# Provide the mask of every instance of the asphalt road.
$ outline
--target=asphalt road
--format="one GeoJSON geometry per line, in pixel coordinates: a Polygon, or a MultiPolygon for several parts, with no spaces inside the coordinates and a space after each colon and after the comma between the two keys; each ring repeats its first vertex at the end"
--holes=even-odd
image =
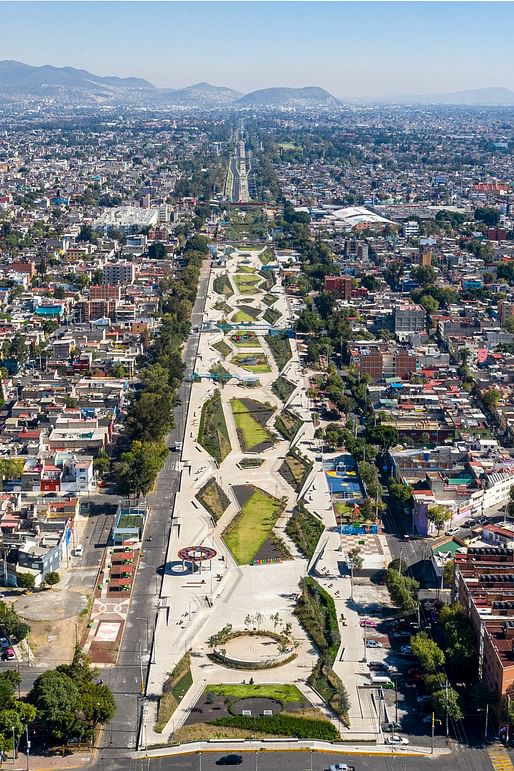
{"type": "MultiPolygon", "coordinates": [[[[146,677],[157,610],[157,601],[161,580],[158,569],[165,561],[171,525],[171,514],[180,476],[177,470],[178,453],[171,452],[158,478],[154,492],[149,498],[151,513],[145,532],[145,539],[151,535],[152,541],[145,540],[141,561],[134,587],[117,666],[111,669],[105,669],[102,676],[115,695],[117,708],[114,718],[105,728],[100,741],[104,757],[113,758],[136,748],[142,707],[141,688],[141,665],[140,650],[142,654],[143,681],[146,677]]],[[[191,388],[191,380],[199,339],[199,332],[191,332],[184,350],[184,359],[186,366],[186,375],[179,391],[179,403],[175,410],[175,427],[167,438],[167,445],[172,447],[175,441],[183,441],[186,417],[191,388]]],[[[192,315],[192,329],[201,326],[211,264],[206,261],[200,277],[198,293],[192,315]]]]}
{"type": "MultiPolygon", "coordinates": [[[[256,758],[256,752],[243,752],[243,764],[233,767],[248,771],[312,771],[324,771],[332,763],[345,762],[355,767],[356,771],[412,771],[428,769],[437,771],[491,771],[492,765],[485,751],[481,750],[467,750],[460,748],[455,753],[438,758],[416,758],[404,756],[401,750],[394,750],[390,754],[378,756],[368,755],[352,755],[343,753],[312,753],[312,767],[310,752],[260,752],[256,758]]],[[[139,759],[129,758],[110,761],[100,758],[97,765],[103,769],[131,771],[213,771],[220,768],[216,763],[227,752],[205,752],[201,754],[181,755],[177,757],[145,758],[139,759]]]]}

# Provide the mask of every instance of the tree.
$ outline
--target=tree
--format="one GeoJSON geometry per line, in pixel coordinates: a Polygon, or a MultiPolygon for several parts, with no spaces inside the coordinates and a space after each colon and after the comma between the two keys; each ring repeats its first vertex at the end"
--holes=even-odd
{"type": "Polygon", "coordinates": [[[478,660],[477,646],[474,632],[465,610],[461,604],[457,603],[450,606],[444,606],[439,613],[439,619],[443,629],[447,662],[453,676],[457,678],[471,680],[477,672],[478,660]]]}
{"type": "Polygon", "coordinates": [[[419,302],[423,307],[428,314],[435,313],[439,308],[439,303],[432,295],[428,294],[423,294],[420,299],[419,302]]]}
{"type": "Polygon", "coordinates": [[[419,589],[419,583],[413,578],[400,574],[399,570],[389,567],[386,573],[385,582],[392,600],[398,605],[400,605],[405,613],[414,612],[418,606],[417,594],[419,589]]]}
{"type": "Polygon", "coordinates": [[[421,632],[411,637],[411,645],[413,653],[418,659],[424,671],[430,674],[434,673],[439,669],[444,666],[445,660],[445,654],[434,641],[430,638],[426,632],[421,632]]]}
{"type": "Polygon", "coordinates": [[[430,266],[426,266],[420,265],[421,266],[416,266],[411,269],[411,277],[421,286],[428,286],[434,284],[436,280],[437,274],[434,268],[430,266]]]}
{"type": "Polygon", "coordinates": [[[491,388],[482,393],[481,397],[483,402],[487,408],[491,410],[497,407],[501,399],[501,394],[499,390],[495,388],[491,388]]]}
{"type": "Polygon", "coordinates": [[[146,494],[150,489],[168,452],[163,442],[146,442],[134,441],[129,451],[122,454],[115,468],[118,482],[123,493],[127,494],[142,495],[146,494]]]}
{"type": "Polygon", "coordinates": [[[93,463],[94,469],[98,477],[103,477],[107,472],[109,468],[110,464],[110,458],[106,451],[102,449],[96,458],[94,458],[93,463]]]}
{"type": "Polygon", "coordinates": [[[398,430],[393,425],[379,424],[375,427],[368,429],[367,434],[368,441],[373,444],[380,446],[384,454],[392,447],[398,444],[399,438],[398,430]]]}
{"type": "Polygon", "coordinates": [[[64,740],[69,737],[75,725],[76,719],[75,712],[79,702],[79,690],[73,679],[63,672],[55,670],[50,670],[37,677],[29,696],[29,700],[36,708],[40,718],[46,725],[49,732],[57,739],[64,740]]]}
{"type": "Polygon", "coordinates": [[[160,242],[156,241],[151,243],[148,249],[148,255],[150,259],[154,259],[159,260],[164,258],[166,254],[165,246],[160,242]]]}
{"type": "Polygon", "coordinates": [[[49,571],[44,577],[44,582],[47,586],[52,587],[60,582],[60,574],[56,571],[49,571]]]}
{"type": "Polygon", "coordinates": [[[358,546],[351,549],[348,553],[348,557],[352,564],[352,568],[356,570],[360,570],[363,565],[363,559],[361,550],[358,546]]]}
{"type": "Polygon", "coordinates": [[[447,587],[451,587],[453,583],[455,572],[455,559],[447,559],[444,565],[443,570],[443,584],[447,587]]]}
{"type": "Polygon", "coordinates": [[[24,588],[28,590],[31,590],[35,588],[35,577],[32,573],[20,572],[17,575],[17,583],[19,587],[24,588]]]}
{"type": "Polygon", "coordinates": [[[412,487],[407,484],[397,482],[392,480],[389,486],[389,490],[392,497],[398,505],[408,507],[412,502],[413,498],[412,487]]]}
{"type": "Polygon", "coordinates": [[[434,711],[440,718],[445,718],[447,714],[449,718],[456,720],[461,720],[463,717],[463,712],[461,706],[459,694],[453,688],[450,687],[436,691],[432,694],[432,700],[434,711]]]}
{"type": "Polygon", "coordinates": [[[496,209],[492,207],[479,207],[475,209],[474,217],[475,215],[475,220],[482,222],[488,227],[493,228],[497,226],[500,220],[500,212],[496,209]]]}
{"type": "Polygon", "coordinates": [[[448,507],[440,504],[434,504],[428,507],[428,520],[435,525],[438,535],[440,531],[451,518],[451,512],[448,507]]]}
{"type": "Polygon", "coordinates": [[[513,315],[506,317],[504,324],[505,329],[509,332],[509,333],[514,334],[514,315],[513,315]]]}

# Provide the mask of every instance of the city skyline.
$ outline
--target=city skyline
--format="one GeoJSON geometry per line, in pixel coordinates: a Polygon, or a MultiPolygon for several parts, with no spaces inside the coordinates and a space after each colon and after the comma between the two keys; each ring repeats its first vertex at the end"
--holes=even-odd
{"type": "Polygon", "coordinates": [[[73,66],[100,75],[144,77],[157,87],[178,88],[203,81],[245,92],[275,86],[320,85],[339,98],[378,97],[441,93],[477,88],[502,87],[514,89],[513,58],[509,35],[514,25],[514,9],[511,3],[404,3],[218,2],[176,3],[105,2],[91,3],[5,3],[1,3],[3,35],[2,59],[12,59],[34,65],[73,66]],[[77,46],[78,32],[84,41],[95,40],[95,46],[77,46]],[[232,42],[240,37],[242,45],[235,47],[232,42]]]}

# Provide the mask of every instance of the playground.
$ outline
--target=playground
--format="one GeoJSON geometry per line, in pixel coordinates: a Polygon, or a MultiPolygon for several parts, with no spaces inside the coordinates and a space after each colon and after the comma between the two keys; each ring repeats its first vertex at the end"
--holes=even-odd
{"type": "Polygon", "coordinates": [[[356,465],[352,456],[348,454],[344,454],[328,461],[324,461],[323,466],[331,496],[340,500],[356,502],[364,499],[364,490],[358,474],[356,465]]]}

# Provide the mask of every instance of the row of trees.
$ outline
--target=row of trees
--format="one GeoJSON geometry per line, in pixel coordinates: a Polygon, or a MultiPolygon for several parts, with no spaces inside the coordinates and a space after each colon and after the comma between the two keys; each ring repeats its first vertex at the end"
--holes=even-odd
{"type": "Polygon", "coordinates": [[[147,362],[140,374],[141,385],[131,401],[126,421],[126,435],[131,443],[129,449],[122,453],[115,469],[120,489],[124,494],[145,495],[150,489],[168,453],[163,439],[173,426],[173,410],[176,400],[176,394],[182,380],[185,369],[181,353],[182,347],[190,331],[190,320],[197,289],[202,261],[208,253],[207,240],[200,236],[193,236],[186,242],[182,258],[186,266],[177,277],[161,284],[161,324],[159,334],[151,348],[147,362]]]}

